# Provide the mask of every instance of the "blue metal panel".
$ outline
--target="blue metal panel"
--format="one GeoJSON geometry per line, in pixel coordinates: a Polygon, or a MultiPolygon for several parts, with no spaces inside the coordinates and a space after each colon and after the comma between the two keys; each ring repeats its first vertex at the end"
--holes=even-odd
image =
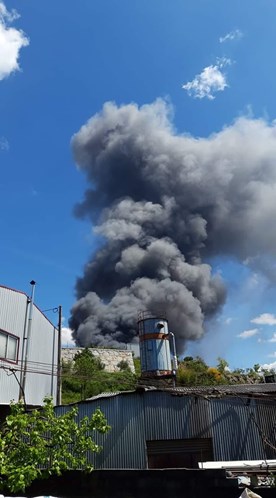
{"type": "MultiPolygon", "coordinates": [[[[213,442],[214,460],[252,460],[268,458],[267,449],[263,443],[263,439],[267,437],[275,447],[276,415],[276,401],[269,402],[247,398],[228,397],[222,398],[208,398],[193,396],[180,396],[162,391],[153,391],[122,393],[108,397],[100,396],[94,399],[79,404],[79,417],[90,416],[98,406],[104,413],[112,430],[106,435],[95,435],[95,441],[103,446],[103,451],[98,455],[91,457],[91,462],[98,468],[138,468],[142,469],[147,467],[146,441],[161,440],[173,440],[191,438],[212,438],[213,442]]],[[[63,413],[71,407],[56,407],[57,413],[63,413]]],[[[271,458],[275,458],[275,451],[271,448],[271,458]]]]}
{"type": "Polygon", "coordinates": [[[197,437],[212,437],[210,417],[210,408],[208,400],[199,398],[174,396],[163,392],[147,392],[144,396],[145,426],[146,430],[145,436],[147,440],[172,439],[177,439],[197,437]]]}
{"type": "Polygon", "coordinates": [[[255,400],[234,398],[216,399],[211,400],[212,421],[213,429],[213,435],[214,459],[219,461],[226,460],[251,460],[264,459],[265,455],[263,446],[258,429],[254,421],[256,414],[256,404],[255,400]]]}
{"type": "MultiPolygon", "coordinates": [[[[147,468],[146,445],[144,435],[145,432],[142,400],[142,396],[136,393],[130,393],[128,394],[121,394],[117,396],[105,399],[101,398],[90,402],[83,402],[78,405],[79,409],[79,420],[85,416],[90,417],[97,408],[100,408],[105,415],[111,428],[108,434],[104,435],[96,433],[93,437],[97,444],[101,445],[103,448],[102,452],[96,455],[91,455],[90,461],[98,469],[119,468],[124,469],[147,468]]],[[[65,413],[70,407],[66,406],[56,407],[56,414],[65,413]]]]}
{"type": "Polygon", "coordinates": [[[275,459],[276,455],[276,450],[275,452],[276,444],[276,408],[275,410],[276,400],[256,400],[255,404],[256,408],[254,415],[254,422],[263,441],[266,457],[268,459],[275,459]]]}
{"type": "Polygon", "coordinates": [[[171,371],[171,367],[170,348],[168,340],[153,339],[143,340],[140,345],[141,361],[141,368],[143,372],[150,371],[171,371]]]}
{"type": "Polygon", "coordinates": [[[168,327],[167,321],[163,319],[153,318],[145,318],[139,322],[140,353],[141,361],[141,367],[142,373],[151,372],[156,372],[157,376],[159,371],[165,371],[170,372],[172,369],[168,327]],[[157,337],[161,334],[162,337],[157,337]],[[151,337],[155,335],[156,337],[151,337]]]}

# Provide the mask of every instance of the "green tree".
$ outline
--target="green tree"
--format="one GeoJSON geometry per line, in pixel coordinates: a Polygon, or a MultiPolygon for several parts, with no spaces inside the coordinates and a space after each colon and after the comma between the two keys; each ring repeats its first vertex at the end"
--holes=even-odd
{"type": "Polygon", "coordinates": [[[224,359],[220,357],[218,357],[217,360],[217,367],[218,371],[222,374],[226,373],[225,372],[229,367],[229,366],[228,362],[224,359]]]}
{"type": "Polygon", "coordinates": [[[112,373],[104,371],[104,366],[98,358],[94,356],[90,349],[87,348],[76,354],[73,362],[67,362],[63,364],[62,375],[62,402],[67,403],[76,402],[96,395],[103,392],[112,392],[130,390],[135,389],[137,384],[137,375],[132,373],[127,362],[123,361],[117,365],[120,370],[112,373]]]}
{"type": "Polygon", "coordinates": [[[136,376],[139,377],[141,376],[141,362],[140,357],[136,357],[138,358],[133,358],[134,365],[135,371],[136,376]]]}
{"type": "Polygon", "coordinates": [[[77,353],[74,357],[74,364],[73,369],[75,374],[79,376],[87,377],[91,376],[91,372],[102,370],[104,369],[104,365],[99,358],[95,357],[89,348],[85,348],[85,349],[77,353]]]}
{"type": "Polygon", "coordinates": [[[117,364],[117,368],[118,367],[120,371],[131,371],[130,368],[129,364],[126,360],[122,360],[117,364]]]}
{"type": "Polygon", "coordinates": [[[23,492],[36,478],[45,478],[53,474],[58,475],[67,470],[74,469],[80,469],[91,472],[92,467],[87,460],[88,452],[98,452],[102,449],[93,441],[93,434],[97,431],[103,434],[110,429],[102,412],[98,408],[89,420],[87,416],[77,423],[77,408],[73,408],[64,414],[56,416],[51,398],[45,398],[43,408],[26,413],[24,405],[20,403],[11,404],[11,413],[1,427],[0,438],[0,489],[14,493],[23,492]]]}

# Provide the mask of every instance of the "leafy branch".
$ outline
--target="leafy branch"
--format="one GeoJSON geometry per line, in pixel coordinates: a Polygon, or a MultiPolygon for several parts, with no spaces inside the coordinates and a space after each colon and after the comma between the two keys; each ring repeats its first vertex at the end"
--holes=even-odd
{"type": "Polygon", "coordinates": [[[85,417],[77,424],[78,411],[76,407],[62,415],[56,416],[51,398],[45,398],[43,408],[26,413],[24,405],[20,403],[11,404],[11,413],[7,418],[1,429],[0,436],[0,487],[13,493],[23,491],[31,484],[34,479],[47,477],[51,475],[59,475],[66,470],[79,469],[90,472],[93,468],[88,462],[88,452],[99,452],[102,448],[93,441],[93,435],[97,431],[104,434],[110,429],[102,412],[98,408],[90,418],[85,417]]]}

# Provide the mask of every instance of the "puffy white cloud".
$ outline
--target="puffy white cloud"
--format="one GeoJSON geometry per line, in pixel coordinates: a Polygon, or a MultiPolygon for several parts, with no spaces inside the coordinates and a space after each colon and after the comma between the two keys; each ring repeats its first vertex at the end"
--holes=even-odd
{"type": "Polygon", "coordinates": [[[275,325],[276,323],[276,316],[272,314],[268,313],[264,313],[251,320],[251,324],[252,323],[260,325],[275,325]]]}
{"type": "Polygon", "coordinates": [[[72,337],[72,330],[69,328],[63,327],[62,330],[62,346],[65,347],[75,346],[75,342],[72,337]]]}
{"type": "Polygon", "coordinates": [[[7,77],[13,72],[20,69],[19,64],[19,55],[21,48],[28,45],[29,41],[23,31],[10,26],[8,25],[20,16],[14,11],[8,12],[3,2],[0,1],[0,81],[7,77]]]}
{"type": "Polygon", "coordinates": [[[231,31],[224,36],[219,38],[219,42],[222,43],[235,40],[241,39],[243,36],[243,34],[241,30],[237,29],[232,31],[231,31]]]}
{"type": "Polygon", "coordinates": [[[276,333],[272,334],[274,335],[267,341],[272,343],[276,342],[276,333]]]}
{"type": "Polygon", "coordinates": [[[254,336],[259,333],[259,331],[256,327],[255,329],[246,330],[236,336],[242,339],[247,339],[254,336]]]}
{"type": "Polygon", "coordinates": [[[261,367],[261,369],[266,370],[276,370],[276,361],[271,363],[266,364],[262,364],[261,367]]]}
{"type": "Polygon", "coordinates": [[[194,98],[202,99],[206,97],[210,100],[215,99],[214,94],[220,91],[224,91],[227,86],[228,86],[225,71],[224,73],[223,68],[231,63],[230,59],[222,58],[223,59],[218,59],[216,64],[205,67],[201,73],[195,76],[193,80],[188,82],[181,87],[187,91],[188,95],[194,98]]]}

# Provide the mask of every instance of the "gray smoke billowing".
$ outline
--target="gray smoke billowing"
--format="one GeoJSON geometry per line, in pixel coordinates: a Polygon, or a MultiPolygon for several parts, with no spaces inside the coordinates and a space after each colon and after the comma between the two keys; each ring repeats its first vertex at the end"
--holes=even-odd
{"type": "Polygon", "coordinates": [[[103,246],[86,265],[83,276],[76,281],[77,301],[73,307],[70,325],[78,345],[112,345],[133,340],[136,334],[136,320],[138,310],[166,311],[171,330],[175,333],[179,352],[183,351],[186,341],[200,338],[204,332],[204,320],[217,312],[225,300],[225,288],[219,276],[212,275],[211,266],[202,262],[208,257],[231,254],[238,258],[260,266],[265,257],[274,258],[276,250],[276,231],[273,226],[276,215],[276,125],[269,126],[265,121],[241,118],[232,125],[204,140],[177,134],[172,127],[170,106],[162,100],[140,107],[134,104],[119,107],[111,103],[105,104],[101,113],[94,116],[72,139],[75,160],[81,170],[86,174],[89,187],[82,202],[76,208],[77,216],[88,216],[93,224],[95,233],[103,238],[103,246]]]}

